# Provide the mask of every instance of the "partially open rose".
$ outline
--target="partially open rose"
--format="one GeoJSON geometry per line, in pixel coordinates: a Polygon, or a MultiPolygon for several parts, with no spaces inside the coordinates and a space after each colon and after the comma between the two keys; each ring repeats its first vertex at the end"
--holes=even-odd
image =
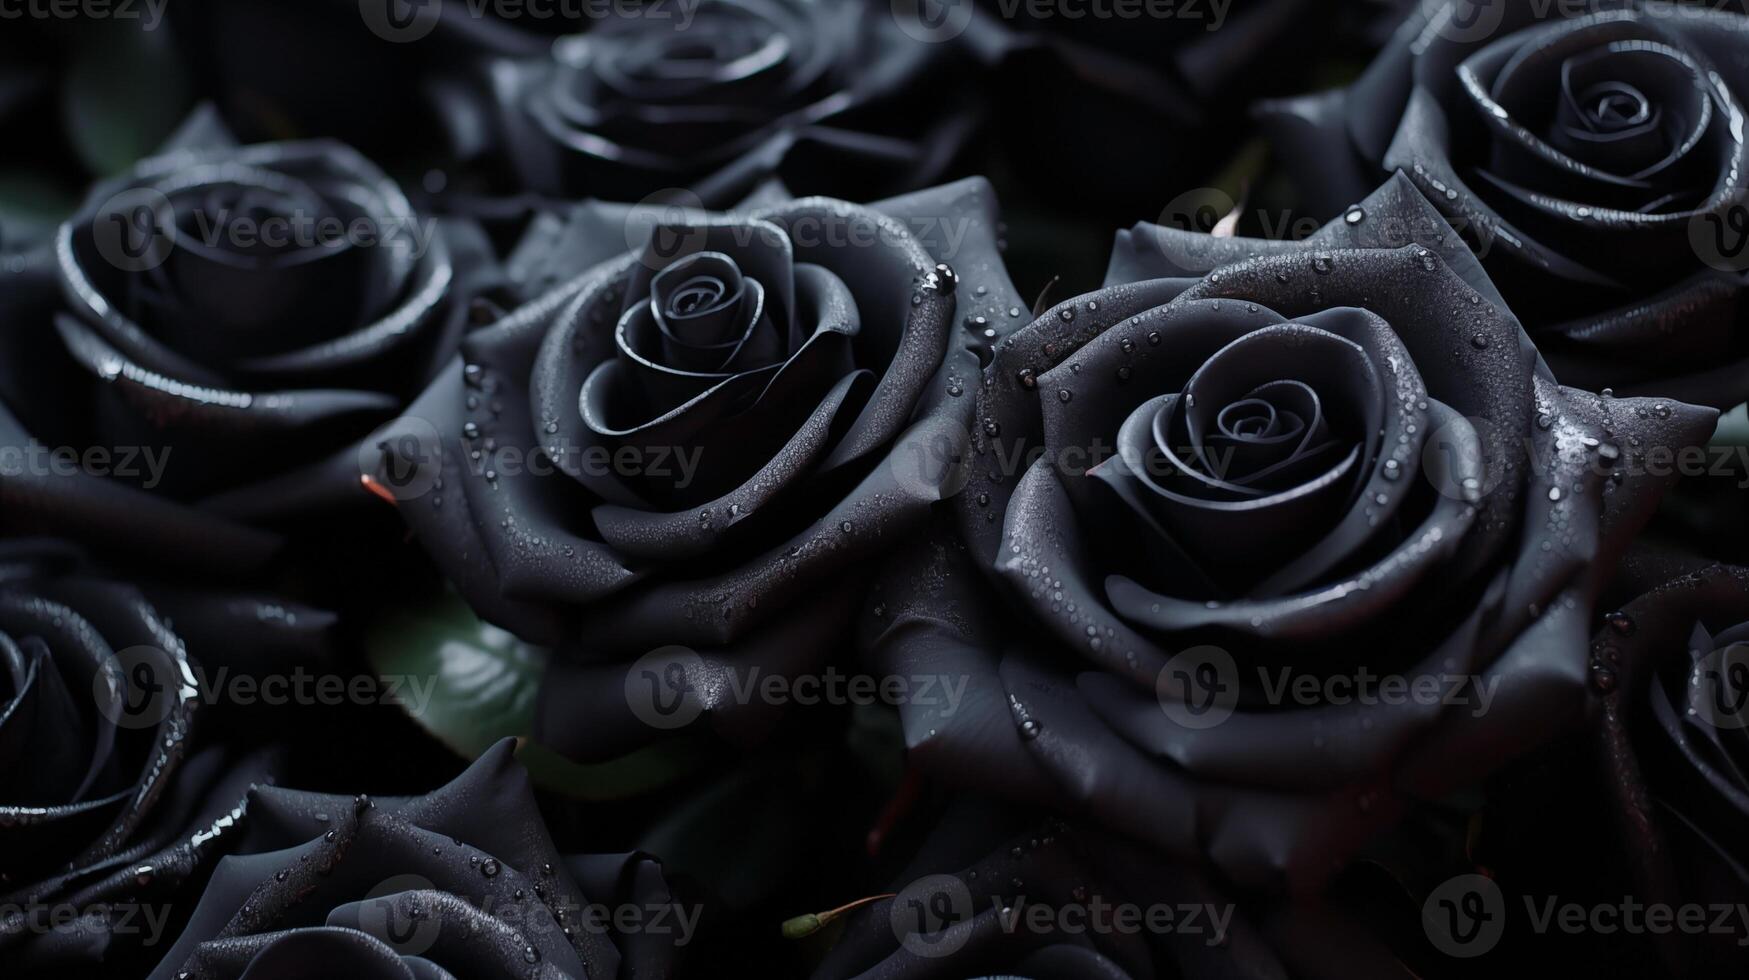
{"type": "Polygon", "coordinates": [[[1364,201],[1364,221],[1338,221],[1301,244],[1224,241],[1146,225],[1120,236],[1106,289],[1063,302],[999,345],[979,402],[969,484],[954,501],[966,550],[925,548],[889,573],[866,638],[883,669],[969,675],[970,704],[948,717],[926,706],[902,707],[913,759],[946,778],[1080,811],[1185,858],[1210,861],[1241,883],[1316,886],[1358,846],[1417,801],[1440,797],[1581,717],[1590,704],[1586,642],[1600,576],[1658,499],[1666,478],[1639,466],[1636,446],[1691,446],[1710,433],[1714,413],[1675,402],[1605,398],[1559,386],[1468,251],[1407,182],[1398,178],[1364,201]],[[1025,618],[1007,628],[956,568],[980,567],[1025,618]],[[1374,247],[1373,223],[1426,231],[1403,247],[1374,247]]]}
{"type": "Polygon", "coordinates": [[[1402,170],[1472,243],[1564,384],[1729,407],[1749,396],[1740,306],[1743,270],[1749,269],[1743,102],[1749,86],[1740,51],[1749,21],[1740,2],[1702,4],[1601,0],[1591,3],[1526,4],[1508,0],[1447,0],[1420,6],[1358,82],[1348,89],[1272,104],[1262,112],[1280,158],[1315,210],[1333,217],[1392,170],[1402,170]]]}
{"type": "Polygon", "coordinates": [[[247,821],[227,834],[231,854],[219,863],[186,927],[151,975],[152,980],[182,978],[345,977],[369,980],[464,976],[493,980],[534,977],[567,980],[669,977],[698,917],[673,897],[657,862],[641,854],[561,856],[553,843],[510,741],[492,748],[451,784],[422,798],[372,800],[261,787],[246,802],[247,821]],[[622,933],[626,921],[653,925],[622,933]]]}
{"type": "Polygon", "coordinates": [[[196,735],[205,695],[190,648],[225,656],[242,647],[245,661],[270,649],[307,663],[320,653],[333,617],[289,603],[185,590],[170,598],[178,620],[139,587],[102,576],[63,543],[15,538],[0,546],[0,956],[27,975],[103,969],[105,975],[127,975],[158,936],[137,918],[145,903],[167,903],[177,884],[201,868],[211,850],[198,832],[229,811],[252,779],[266,778],[267,763],[196,735]]]}
{"type": "MultiPolygon", "coordinates": [[[[709,207],[729,206],[774,172],[792,177],[795,186],[828,193],[893,192],[936,181],[972,132],[971,100],[949,94],[971,81],[951,74],[962,58],[951,46],[919,44],[905,36],[883,5],[814,3],[807,0],[704,0],[695,4],[653,5],[596,23],[585,33],[559,39],[546,57],[500,63],[488,73],[502,156],[523,186],[545,194],[635,201],[658,189],[687,187],[709,207]],[[915,112],[915,99],[927,99],[930,112],[915,112]]],[[[460,102],[447,113],[457,154],[465,156],[476,122],[460,102]]]]}
{"type": "MultiPolygon", "coordinates": [[[[1611,692],[1597,732],[1608,782],[1620,806],[1616,815],[1642,901],[1678,903],[1725,903],[1733,907],[1749,899],[1749,859],[1738,830],[1749,816],[1749,611],[1749,569],[1694,561],[1671,579],[1652,588],[1610,614],[1592,642],[1593,670],[1606,677],[1611,692]]],[[[1724,975],[1742,970],[1749,961],[1738,932],[1659,936],[1656,942],[1674,975],[1724,975]]]]}
{"type": "Polygon", "coordinates": [[[727,672],[793,676],[819,666],[843,641],[873,558],[923,523],[931,505],[953,491],[979,372],[971,344],[986,341],[961,323],[990,324],[1020,310],[995,250],[992,195],[983,181],[971,180],[865,207],[811,198],[743,214],[698,216],[658,226],[641,250],[573,271],[574,279],[465,340],[462,355],[385,435],[379,485],[392,487],[405,519],[479,614],[531,641],[560,647],[541,690],[537,738],[574,756],[602,760],[663,735],[630,688],[655,676],[657,708],[671,698],[687,698],[676,729],[708,713],[717,731],[750,733],[773,707],[724,683],[727,672]]]}
{"type": "Polygon", "coordinates": [[[1154,977],[1412,976],[1406,966],[1337,906],[1242,902],[1204,868],[1172,860],[1148,847],[1089,827],[1046,818],[1000,800],[957,798],[933,825],[931,832],[885,896],[850,912],[843,932],[814,975],[815,980],[921,980],[940,977],[1013,976],[1047,980],[1142,980],[1154,977]]]}
{"type": "Polygon", "coordinates": [[[94,538],[144,551],[164,540],[162,517],[140,522],[134,507],[170,513],[167,501],[202,502],[200,515],[177,509],[170,524],[208,530],[178,539],[176,549],[210,553],[213,563],[247,564],[272,548],[257,532],[219,523],[214,515],[262,523],[303,515],[320,506],[354,499],[359,472],[353,442],[393,415],[455,349],[472,297],[493,285],[496,265],[478,229],[419,216],[392,181],[357,153],[336,143],[312,142],[172,149],[93,189],[83,210],[58,229],[52,268],[26,267],[12,298],[37,318],[13,323],[2,342],[0,427],[0,491],[11,500],[6,517],[30,530],[94,538]],[[58,278],[59,303],[39,287],[58,278]]]}

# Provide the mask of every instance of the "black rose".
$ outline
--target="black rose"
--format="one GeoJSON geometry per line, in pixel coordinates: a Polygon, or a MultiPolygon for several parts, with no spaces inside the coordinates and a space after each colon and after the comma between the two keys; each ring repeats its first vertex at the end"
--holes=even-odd
{"type": "Polygon", "coordinates": [[[892,890],[893,894],[851,911],[843,933],[814,974],[814,978],[917,978],[933,976],[1021,976],[1050,980],[1090,977],[1124,980],[1168,975],[1225,957],[1232,914],[1225,910],[1174,931],[1140,924],[1147,907],[1164,907],[1178,913],[1191,904],[1202,906],[1215,894],[1191,869],[1174,865],[1149,849],[989,802],[960,801],[946,811],[892,890]],[[1114,916],[1121,909],[1126,921],[1121,931],[1114,916]]]}
{"type": "Polygon", "coordinates": [[[220,820],[251,781],[267,776],[269,762],[195,736],[207,697],[189,647],[227,653],[228,644],[305,660],[321,654],[332,618],[292,603],[180,589],[161,598],[91,570],[73,549],[46,540],[10,540],[0,546],[0,770],[0,954],[19,969],[127,971],[148,954],[153,936],[136,917],[144,903],[168,903],[176,888],[211,855],[206,839],[193,831],[220,820]]]}
{"type": "Polygon", "coordinates": [[[1474,246],[1564,384],[1633,394],[1658,394],[1726,408],[1749,396],[1739,309],[1749,211],[1746,205],[1742,98],[1749,86],[1740,55],[1745,12],[1739,3],[1706,5],[1623,2],[1537,5],[1498,0],[1454,0],[1425,4],[1409,18],[1364,76],[1349,89],[1269,105],[1262,113],[1283,164],[1305,189],[1312,208],[1333,216],[1391,171],[1403,170],[1474,246]]]}
{"type": "Polygon", "coordinates": [[[272,547],[262,534],[213,517],[263,523],[303,514],[325,504],[355,499],[360,474],[354,442],[396,412],[455,349],[471,297],[490,285],[496,267],[482,235],[462,223],[436,223],[414,212],[397,187],[357,153],[335,143],[315,142],[172,151],[95,188],[83,210],[58,231],[53,264],[63,302],[49,322],[21,323],[4,341],[13,358],[0,365],[9,410],[0,413],[8,462],[0,483],[23,507],[7,518],[70,535],[108,535],[139,547],[163,539],[163,528],[113,509],[135,505],[169,514],[180,528],[210,528],[214,537],[198,547],[240,564],[272,547]],[[82,461],[73,473],[40,458],[44,451],[61,451],[82,461]],[[191,515],[166,503],[201,501],[203,514],[191,515]],[[139,488],[163,499],[138,504],[139,488]]]}
{"type": "Polygon", "coordinates": [[[9,666],[1,728],[9,757],[0,838],[9,887],[39,881],[50,874],[97,864],[122,850],[180,764],[198,698],[184,645],[137,591],[120,584],[68,573],[66,553],[15,542],[0,553],[0,648],[9,666]]]}
{"type": "MultiPolygon", "coordinates": [[[[934,184],[972,132],[970,94],[958,95],[950,47],[915,43],[880,6],[783,0],[704,0],[696,4],[655,5],[601,20],[584,33],[555,41],[546,57],[502,63],[487,72],[502,144],[499,150],[521,186],[548,195],[636,201],[656,191],[684,188],[709,207],[728,207],[773,173],[810,192],[870,195],[934,184]],[[928,112],[917,111],[918,99],[927,99],[928,112]]],[[[477,126],[475,113],[458,102],[448,113],[457,156],[466,156],[477,126]]]]}
{"type": "Polygon", "coordinates": [[[669,977],[698,911],[674,899],[657,862],[641,854],[560,856],[549,836],[523,769],[515,761],[508,740],[489,751],[451,784],[425,797],[376,801],[260,787],[245,802],[246,819],[223,833],[229,855],[220,861],[187,925],[152,973],[153,980],[274,976],[388,978],[458,976],[489,978],[669,977]],[[627,934],[616,932],[631,914],[652,927],[627,934]]]}
{"type": "MultiPolygon", "coordinates": [[[[1611,691],[1597,731],[1609,786],[1618,799],[1617,819],[1637,886],[1647,902],[1741,903],[1749,899],[1749,856],[1738,832],[1749,811],[1749,591],[1749,569],[1693,560],[1666,571],[1673,576],[1607,615],[1592,644],[1592,668],[1611,691]]],[[[1657,941],[1672,975],[1722,975],[1743,969],[1749,960],[1738,933],[1658,936],[1657,941]]]]}
{"type": "Polygon", "coordinates": [[[849,920],[814,975],[815,979],[918,980],[930,977],[1021,976],[1043,980],[1122,980],[1165,977],[1409,976],[1392,951],[1336,904],[1305,905],[1237,899],[1219,878],[1196,866],[1173,861],[1156,850],[1089,827],[1050,818],[994,800],[961,797],[946,808],[887,895],[823,918],[849,920]]]}
{"type": "Polygon", "coordinates": [[[406,467],[403,450],[422,429],[439,434],[441,466],[418,481],[427,492],[401,504],[402,516],[479,614],[528,640],[560,647],[541,690],[536,739],[579,758],[616,756],[709,713],[717,731],[745,738],[761,730],[774,704],[736,695],[749,677],[806,673],[842,644],[873,558],[923,523],[931,505],[954,490],[979,371],[972,347],[1020,309],[995,250],[991,191],[975,179],[865,207],[815,198],[734,215],[694,216],[656,226],[643,248],[593,267],[580,260],[569,282],[466,339],[462,352],[383,441],[385,471],[406,467]]]}
{"type": "Polygon", "coordinates": [[[1582,716],[1590,704],[1585,647],[1599,580],[1667,481],[1640,464],[1636,446],[1690,446],[1710,432],[1714,413],[1678,403],[1601,397],[1558,386],[1471,255],[1407,182],[1397,179],[1364,201],[1365,222],[1337,221],[1302,244],[1224,240],[1225,254],[1207,254],[1202,235],[1145,226],[1121,235],[1106,289],[1059,304],[999,346],[979,402],[969,483],[955,501],[966,550],[930,549],[889,573],[869,639],[881,668],[968,675],[971,697],[950,718],[925,706],[903,708],[913,758],[946,777],[1073,809],[1186,858],[1210,861],[1240,883],[1314,886],[1410,804],[1451,791],[1582,716]],[[983,567],[1001,592],[1029,613],[1024,630],[1006,629],[955,566],[983,567]],[[1372,223],[1428,230],[1419,244],[1379,249],[1367,236],[1372,223]]]}

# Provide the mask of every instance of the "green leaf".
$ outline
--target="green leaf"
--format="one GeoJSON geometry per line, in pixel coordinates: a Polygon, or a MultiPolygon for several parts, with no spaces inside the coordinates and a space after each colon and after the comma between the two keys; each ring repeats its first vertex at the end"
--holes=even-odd
{"type": "Polygon", "coordinates": [[[375,621],[366,638],[368,659],[378,675],[401,679],[402,706],[421,726],[460,755],[472,759],[506,736],[521,740],[518,754],[538,786],[586,801],[620,799],[653,791],[694,770],[709,757],[709,745],[694,736],[669,739],[604,763],[578,764],[546,747],[529,741],[540,685],[551,653],[479,619],[459,596],[450,591],[428,605],[395,610],[375,621]]]}
{"type": "Polygon", "coordinates": [[[9,249],[48,239],[58,224],[78,207],[78,194],[52,175],[37,171],[17,170],[0,173],[0,249],[9,249]]]}
{"type": "Polygon", "coordinates": [[[165,26],[148,31],[130,22],[112,21],[94,25],[79,34],[80,47],[68,69],[63,104],[66,134],[74,150],[94,175],[109,176],[122,172],[137,161],[152,154],[171,133],[192,106],[192,88],[165,26]],[[130,79],[128,84],[117,84],[116,79],[130,79]]]}

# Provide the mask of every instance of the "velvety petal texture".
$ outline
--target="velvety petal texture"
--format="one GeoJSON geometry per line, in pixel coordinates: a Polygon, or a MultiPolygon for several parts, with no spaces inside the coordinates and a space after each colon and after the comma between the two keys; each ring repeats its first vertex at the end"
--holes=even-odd
{"type": "Polygon", "coordinates": [[[571,279],[465,340],[462,354],[382,437],[381,481],[406,468],[408,446],[434,463],[416,494],[400,494],[400,512],[445,573],[483,617],[558,652],[543,683],[534,737],[570,756],[599,762],[697,724],[742,740],[767,731],[774,706],[743,694],[747,677],[805,674],[843,646],[873,558],[890,550],[963,482],[963,459],[985,338],[962,324],[994,321],[1019,304],[996,249],[994,196],[982,180],[969,180],[864,207],[818,198],[726,214],[700,214],[653,228],[639,250],[573,269],[571,279]],[[642,700],[684,697],[685,714],[652,716],[635,692],[651,683],[642,700]]]}
{"type": "Polygon", "coordinates": [[[0,494],[23,504],[3,516],[34,533],[51,532],[143,554],[170,540],[169,560],[222,568],[255,567],[278,548],[279,540],[247,525],[288,524],[323,508],[358,500],[357,440],[392,416],[457,347],[471,298],[494,287],[499,272],[483,233],[467,224],[419,216],[393,182],[354,150],[325,141],[235,146],[209,116],[196,116],[165,152],[92,189],[81,211],[59,227],[50,253],[25,260],[5,303],[8,323],[0,342],[0,443],[8,454],[0,494]]]}
{"type": "Polygon", "coordinates": [[[1738,1],[1700,6],[1624,0],[1586,4],[1527,4],[1496,0],[1445,0],[1420,4],[1361,79],[1347,89],[1268,103],[1259,112],[1282,164],[1301,186],[1307,206],[1322,217],[1337,217],[1385,174],[1401,169],[1476,250],[1564,384],[1729,407],[1749,397],[1741,307],[1746,241],[1744,102],[1749,83],[1739,52],[1749,34],[1749,11],[1738,1]]]}
{"type": "Polygon", "coordinates": [[[561,978],[668,977],[676,966],[683,934],[679,928],[629,937],[615,931],[635,913],[639,922],[677,922],[685,908],[671,893],[656,862],[645,855],[563,856],[557,851],[542,820],[526,775],[507,740],[485,753],[453,783],[423,798],[371,800],[261,787],[251,792],[241,809],[248,819],[228,832],[228,854],[219,862],[184,931],[170,945],[151,979],[337,976],[425,980],[432,977],[561,978]]]}
{"type": "MultiPolygon", "coordinates": [[[[1749,893],[1749,859],[1737,830],[1749,815],[1749,786],[1745,754],[1749,749],[1749,712],[1743,707],[1749,692],[1749,569],[1689,559],[1651,579],[1674,575],[1611,612],[1592,640],[1592,670],[1610,692],[1596,732],[1603,772],[1619,807],[1615,817],[1637,886],[1650,901],[1742,902],[1749,893]]],[[[1723,974],[1743,969],[1749,958],[1733,937],[1716,934],[1661,938],[1658,949],[1673,975],[1723,974]]],[[[1627,565],[1654,564],[1653,556],[1635,554],[1627,565]]]]}
{"type": "Polygon", "coordinates": [[[1337,909],[1241,903],[1211,875],[1119,837],[979,797],[953,801],[891,888],[892,895],[853,911],[843,935],[814,974],[816,979],[907,980],[953,976],[1019,976],[1049,980],[1136,980],[1165,976],[1273,978],[1324,976],[1408,977],[1412,975],[1378,940],[1357,928],[1337,909]]]}
{"type": "Polygon", "coordinates": [[[995,688],[949,718],[903,706],[913,759],[944,777],[1079,813],[1252,886],[1317,889],[1361,843],[1418,802],[1443,797],[1582,719],[1594,704],[1585,654],[1594,601],[1612,563],[1660,497],[1669,478],[1638,464],[1647,447],[1693,447],[1711,433],[1715,412],[1673,401],[1602,397],[1560,386],[1458,238],[1403,177],[1363,201],[1364,221],[1339,220],[1305,242],[1244,258],[1245,244],[1144,225],[1120,236],[1107,288],[1061,303],[998,344],[978,401],[967,487],[952,501],[964,547],[919,546],[885,576],[863,639],[883,671],[965,673],[995,688]],[[985,587],[966,580],[977,568],[1026,626],[972,614],[985,587]],[[1402,694],[1356,695],[1367,678],[1393,677],[1402,694]],[[1383,245],[1371,236],[1385,229],[1415,229],[1412,241],[1383,245]]]}
{"type": "Polygon", "coordinates": [[[193,589],[158,595],[100,574],[74,549],[59,541],[14,538],[0,546],[0,659],[4,665],[0,704],[0,785],[0,957],[28,973],[90,975],[136,971],[158,937],[137,921],[143,906],[171,908],[177,888],[211,861],[213,834],[204,832],[227,815],[250,782],[271,777],[271,760],[196,737],[214,700],[192,651],[207,650],[218,661],[260,665],[268,655],[307,665],[323,654],[334,618],[294,603],[193,589]],[[227,659],[230,643],[248,647],[234,662],[227,659]]]}
{"type": "Polygon", "coordinates": [[[560,38],[537,57],[494,61],[480,69],[472,87],[489,94],[489,107],[461,101],[443,112],[457,155],[469,148],[480,115],[490,120],[491,149],[522,187],[544,195],[629,200],[680,187],[708,207],[729,207],[771,175],[798,174],[810,190],[845,193],[876,188],[891,192],[935,183],[965,146],[978,124],[977,101],[957,92],[975,63],[955,45],[920,44],[902,31],[905,21],[884,7],[789,0],[705,0],[694,4],[649,7],[627,16],[600,20],[587,32],[560,38]],[[933,101],[932,111],[918,114],[908,107],[919,98],[933,101]]]}

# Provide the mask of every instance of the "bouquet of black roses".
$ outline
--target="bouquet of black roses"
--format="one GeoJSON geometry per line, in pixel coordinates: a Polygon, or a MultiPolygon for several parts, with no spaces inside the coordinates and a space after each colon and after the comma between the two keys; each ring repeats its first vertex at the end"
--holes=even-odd
{"type": "Polygon", "coordinates": [[[1504,969],[1641,977],[1735,977],[1749,964],[1749,510],[1749,353],[1743,320],[1749,11],[1739,0],[325,0],[321,0],[0,0],[0,505],[0,978],[100,980],[805,977],[1255,978],[1488,977],[1504,969]]]}

